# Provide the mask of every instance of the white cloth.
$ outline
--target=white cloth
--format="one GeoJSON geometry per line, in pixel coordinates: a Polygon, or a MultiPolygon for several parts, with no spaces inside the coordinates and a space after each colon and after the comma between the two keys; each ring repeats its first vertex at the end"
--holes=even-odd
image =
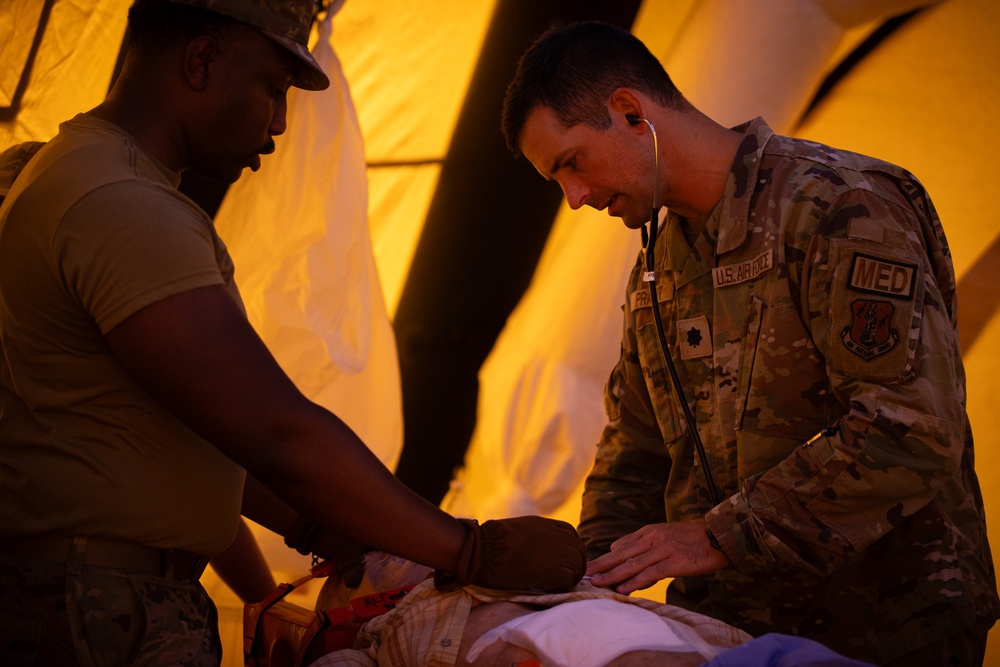
{"type": "Polygon", "coordinates": [[[689,627],[643,608],[608,599],[593,599],[567,603],[510,620],[483,634],[470,648],[467,658],[471,663],[490,644],[502,640],[534,652],[546,667],[599,667],[630,651],[651,650],[668,652],[697,653],[709,660],[722,651],[710,645],[689,627]]]}

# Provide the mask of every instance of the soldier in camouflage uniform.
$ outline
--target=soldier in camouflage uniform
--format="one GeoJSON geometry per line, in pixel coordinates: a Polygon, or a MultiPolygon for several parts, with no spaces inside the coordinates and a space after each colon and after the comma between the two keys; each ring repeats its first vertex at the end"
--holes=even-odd
{"type": "Polygon", "coordinates": [[[631,592],[673,576],[667,600],[696,608],[756,635],[775,632],[811,637],[846,655],[885,665],[978,665],[983,659],[987,632],[1000,612],[965,403],[965,380],[956,331],[956,281],[940,221],[925,190],[909,172],[883,161],[775,134],[761,118],[731,130],[714,123],[684,100],[653,55],[629,33],[597,23],[551,29],[523,56],[505,101],[503,127],[512,152],[525,155],[542,175],[560,183],[572,208],[590,204],[638,229],[649,217],[651,200],[670,208],[652,251],[663,333],[684,394],[678,397],[665,364],[641,256],[626,286],[621,357],[606,387],[607,422],[584,493],[580,532],[588,546],[592,583],[631,592]],[[719,502],[715,502],[679,403],[686,401],[697,425],[719,502]]]}

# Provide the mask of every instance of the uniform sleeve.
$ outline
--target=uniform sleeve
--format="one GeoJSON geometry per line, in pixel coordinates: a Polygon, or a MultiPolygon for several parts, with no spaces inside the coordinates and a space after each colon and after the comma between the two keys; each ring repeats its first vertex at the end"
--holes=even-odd
{"type": "MultiPolygon", "coordinates": [[[[605,409],[609,418],[597,448],[594,466],[585,482],[579,531],[587,547],[588,557],[592,559],[608,552],[613,541],[648,524],[665,521],[664,491],[670,468],[670,461],[656,422],[639,361],[635,330],[635,319],[626,307],[620,359],[611,374],[605,389],[605,409]]],[[[628,284],[634,285],[638,275],[637,268],[628,284]]]]}
{"type": "Polygon", "coordinates": [[[65,288],[91,315],[104,334],[142,308],[169,296],[200,287],[225,283],[218,262],[210,221],[207,216],[179,197],[156,186],[137,181],[128,181],[103,187],[83,198],[64,217],[54,241],[53,255],[57,271],[65,288]]]}
{"type": "Polygon", "coordinates": [[[767,472],[744,482],[740,492],[712,510],[707,519],[710,529],[737,568],[745,571],[766,570],[779,561],[823,575],[829,573],[928,504],[949,480],[960,480],[967,429],[964,382],[956,335],[953,273],[937,215],[923,216],[901,192],[854,189],[833,202],[817,230],[803,246],[801,310],[804,322],[825,362],[834,411],[826,429],[767,472]]]}

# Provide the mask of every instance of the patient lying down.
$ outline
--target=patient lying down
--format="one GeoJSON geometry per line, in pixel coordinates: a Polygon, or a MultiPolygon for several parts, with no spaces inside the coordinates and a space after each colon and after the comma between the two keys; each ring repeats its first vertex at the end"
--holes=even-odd
{"type": "Polygon", "coordinates": [[[541,665],[545,667],[635,667],[653,664],[675,667],[752,667],[756,665],[810,665],[816,667],[851,667],[864,665],[839,656],[807,641],[808,656],[797,643],[795,657],[788,653],[789,662],[777,661],[771,649],[766,661],[754,662],[748,650],[738,657],[736,646],[751,648],[751,636],[720,621],[676,607],[597,588],[584,581],[566,594],[516,594],[470,586],[446,594],[434,588],[429,568],[378,552],[366,555],[364,580],[358,589],[349,589],[333,577],[323,586],[316,607],[327,609],[346,606],[352,598],[405,586],[415,586],[394,609],[367,622],[358,635],[354,648],[332,652],[313,663],[311,667],[440,665],[475,666],[541,665]]]}

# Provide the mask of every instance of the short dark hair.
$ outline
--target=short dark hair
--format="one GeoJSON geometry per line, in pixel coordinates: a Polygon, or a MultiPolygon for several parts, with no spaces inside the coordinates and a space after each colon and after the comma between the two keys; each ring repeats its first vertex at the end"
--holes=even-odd
{"type": "Polygon", "coordinates": [[[218,39],[243,38],[253,33],[256,29],[238,20],[211,10],[162,0],[135,0],[128,13],[128,49],[146,55],[156,55],[175,45],[185,43],[201,35],[209,35],[218,39]]]}
{"type": "Polygon", "coordinates": [[[528,116],[536,106],[547,106],[567,128],[583,122],[601,131],[610,127],[611,119],[607,111],[607,103],[613,91],[620,87],[630,87],[642,92],[658,103],[673,109],[688,105],[659,61],[642,42],[627,31],[609,24],[597,21],[565,24],[557,23],[542,33],[520,59],[513,79],[508,86],[503,106],[501,128],[509,149],[517,157],[521,156],[519,140],[528,116]]]}

